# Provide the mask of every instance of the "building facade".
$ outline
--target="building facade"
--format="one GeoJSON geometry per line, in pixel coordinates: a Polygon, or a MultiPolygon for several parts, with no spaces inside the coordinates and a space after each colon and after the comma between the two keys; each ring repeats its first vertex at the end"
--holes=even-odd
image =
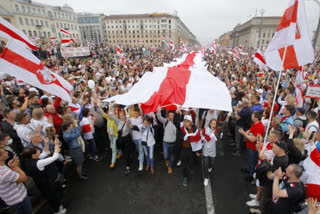
{"type": "Polygon", "coordinates": [[[172,40],[175,46],[175,47],[179,47],[180,40],[183,40],[185,44],[193,45],[198,43],[195,36],[191,32],[183,23],[178,16],[165,13],[154,13],[152,14],[146,14],[124,15],[112,15],[104,17],[103,30],[105,37],[106,42],[110,45],[114,45],[137,46],[147,46],[149,45],[157,47],[161,47],[165,45],[162,41],[164,36],[167,41],[172,40]]]}
{"type": "Polygon", "coordinates": [[[280,22],[282,17],[263,17],[262,29],[261,36],[261,42],[259,43],[259,38],[260,26],[262,18],[260,17],[255,17],[243,24],[239,24],[231,31],[230,38],[230,42],[229,46],[231,47],[244,46],[242,47],[257,49],[259,44],[259,49],[269,46],[268,45],[271,41],[276,30],[280,22]]]}
{"type": "Polygon", "coordinates": [[[219,45],[226,47],[230,47],[231,46],[230,41],[231,41],[230,38],[231,32],[226,32],[228,33],[225,33],[219,37],[218,41],[219,45]]]}
{"type": "Polygon", "coordinates": [[[32,37],[39,37],[40,39],[47,40],[51,37],[55,37],[59,39],[62,39],[69,36],[64,35],[59,32],[61,28],[65,29],[72,34],[71,37],[80,42],[80,35],[78,27],[78,22],[77,15],[70,6],[66,4],[62,6],[54,6],[33,2],[30,0],[0,0],[2,7],[8,11],[13,15],[15,20],[14,25],[24,32],[27,36],[32,37]]]}
{"type": "Polygon", "coordinates": [[[78,16],[78,21],[79,31],[81,36],[81,40],[84,42],[95,42],[96,44],[100,43],[105,42],[104,38],[103,29],[103,24],[102,26],[104,15],[102,14],[95,14],[83,13],[79,13],[78,16]]]}

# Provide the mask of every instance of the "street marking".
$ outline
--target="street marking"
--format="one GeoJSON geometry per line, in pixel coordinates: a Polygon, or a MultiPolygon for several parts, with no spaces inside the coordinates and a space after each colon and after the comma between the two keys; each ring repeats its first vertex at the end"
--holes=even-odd
{"type": "Polygon", "coordinates": [[[204,186],[205,192],[206,204],[207,210],[207,214],[215,214],[215,211],[213,202],[212,191],[210,178],[207,186],[204,186]]]}

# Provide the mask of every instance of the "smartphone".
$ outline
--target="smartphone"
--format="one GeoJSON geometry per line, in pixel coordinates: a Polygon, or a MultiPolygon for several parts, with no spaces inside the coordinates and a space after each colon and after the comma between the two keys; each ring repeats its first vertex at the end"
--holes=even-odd
{"type": "Polygon", "coordinates": [[[316,132],[317,131],[312,131],[311,136],[310,134],[309,140],[312,140],[316,132]]]}

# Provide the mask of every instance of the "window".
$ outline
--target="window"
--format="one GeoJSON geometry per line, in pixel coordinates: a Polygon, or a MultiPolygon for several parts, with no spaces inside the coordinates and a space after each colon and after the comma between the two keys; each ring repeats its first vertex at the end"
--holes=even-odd
{"type": "Polygon", "coordinates": [[[24,6],[20,7],[22,8],[22,12],[26,12],[25,9],[25,7],[24,6]]]}
{"type": "Polygon", "coordinates": [[[42,26],[44,26],[43,20],[40,20],[41,27],[42,26]]]}
{"type": "Polygon", "coordinates": [[[23,21],[21,17],[19,17],[19,22],[22,26],[23,25],[23,21]]]}
{"type": "Polygon", "coordinates": [[[162,19],[161,22],[163,23],[168,21],[166,19],[162,19]]]}
{"type": "Polygon", "coordinates": [[[34,7],[33,10],[32,10],[35,15],[36,13],[36,9],[34,7]]]}
{"type": "Polygon", "coordinates": [[[266,34],[264,33],[263,33],[263,37],[264,39],[266,34]]]}
{"type": "Polygon", "coordinates": [[[31,11],[30,7],[27,7],[27,12],[30,13],[31,13],[31,11]]]}
{"type": "Polygon", "coordinates": [[[40,8],[38,8],[38,14],[41,14],[40,8]]]}
{"type": "Polygon", "coordinates": [[[16,3],[15,5],[15,9],[18,13],[19,9],[19,7],[16,3]]]}
{"type": "Polygon", "coordinates": [[[42,34],[39,30],[38,32],[40,37],[42,37],[42,34]]]}
{"type": "Polygon", "coordinates": [[[47,33],[48,37],[51,37],[51,33],[49,32],[47,33]]]}
{"type": "Polygon", "coordinates": [[[45,21],[45,24],[47,28],[48,26],[48,21],[45,21]]]}
{"type": "Polygon", "coordinates": [[[26,25],[29,25],[29,21],[26,17],[25,20],[26,25]]]}
{"type": "Polygon", "coordinates": [[[28,32],[28,33],[31,38],[32,34],[31,30],[28,31],[28,32]]]}
{"type": "Polygon", "coordinates": [[[37,36],[37,32],[35,30],[34,32],[34,36],[37,36]]]}
{"type": "Polygon", "coordinates": [[[34,25],[34,20],[32,19],[30,19],[30,22],[33,27],[34,25]]]}
{"type": "Polygon", "coordinates": [[[22,30],[25,35],[26,35],[26,31],[24,30],[22,30]]]}
{"type": "Polygon", "coordinates": [[[39,21],[36,19],[35,21],[36,25],[39,25],[39,21]]]}

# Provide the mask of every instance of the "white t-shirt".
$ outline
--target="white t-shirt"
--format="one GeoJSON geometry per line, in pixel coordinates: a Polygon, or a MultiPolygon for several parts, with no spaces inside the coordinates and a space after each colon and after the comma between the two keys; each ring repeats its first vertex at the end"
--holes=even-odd
{"type": "Polygon", "coordinates": [[[313,122],[307,124],[307,125],[305,130],[311,133],[313,131],[318,131],[319,127],[319,125],[317,121],[313,121],[313,122]]]}
{"type": "Polygon", "coordinates": [[[204,129],[205,127],[206,129],[209,125],[211,119],[217,119],[219,115],[219,111],[216,111],[216,109],[213,113],[209,113],[209,112],[208,110],[206,115],[205,111],[202,116],[202,119],[206,120],[205,121],[204,129]]]}
{"type": "MultiPolygon", "coordinates": [[[[136,126],[142,125],[143,123],[143,121],[140,115],[138,118],[130,118],[129,120],[131,125],[136,126]]],[[[141,136],[142,137],[140,132],[138,131],[134,131],[133,129],[132,134],[132,139],[135,140],[141,140],[141,136]]]]}

